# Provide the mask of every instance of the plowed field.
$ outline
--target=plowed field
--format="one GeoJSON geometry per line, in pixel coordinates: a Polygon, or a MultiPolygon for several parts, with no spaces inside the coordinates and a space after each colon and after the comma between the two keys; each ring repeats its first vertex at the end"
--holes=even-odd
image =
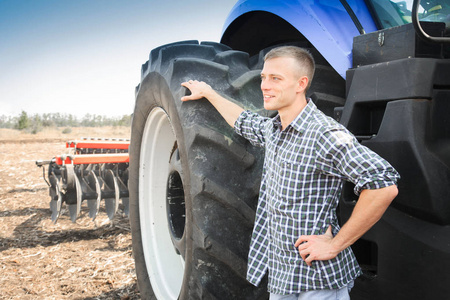
{"type": "Polygon", "coordinates": [[[106,128],[86,129],[78,128],[70,134],[61,134],[62,129],[55,129],[35,135],[26,134],[13,130],[0,129],[0,299],[140,299],[137,289],[131,246],[131,236],[128,218],[118,215],[111,223],[103,209],[94,222],[87,216],[87,208],[84,203],[81,216],[75,224],[71,222],[67,210],[54,225],[50,218],[48,187],[43,178],[43,170],[35,165],[35,161],[39,159],[47,160],[66,151],[64,141],[86,136],[129,138],[129,128],[106,128]]]}

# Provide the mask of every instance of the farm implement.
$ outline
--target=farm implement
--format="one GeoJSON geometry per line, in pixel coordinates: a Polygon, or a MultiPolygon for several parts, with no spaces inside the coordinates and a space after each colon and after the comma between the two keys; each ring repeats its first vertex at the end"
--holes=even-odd
{"type": "Polygon", "coordinates": [[[108,218],[112,220],[119,209],[119,199],[122,199],[123,213],[127,215],[129,210],[128,197],[128,167],[129,157],[128,152],[129,140],[107,139],[83,139],[66,142],[67,153],[57,156],[50,160],[36,160],[36,165],[43,168],[43,177],[49,187],[51,218],[55,224],[62,212],[63,204],[67,205],[71,220],[75,222],[80,213],[82,202],[86,200],[89,211],[89,216],[94,221],[100,209],[101,200],[105,201],[105,208],[108,218]],[[47,173],[48,181],[46,177],[45,165],[49,166],[47,173]]]}

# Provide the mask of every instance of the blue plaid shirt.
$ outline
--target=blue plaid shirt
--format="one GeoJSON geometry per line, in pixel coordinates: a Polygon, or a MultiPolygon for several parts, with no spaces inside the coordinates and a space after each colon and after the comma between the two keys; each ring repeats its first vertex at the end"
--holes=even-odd
{"type": "Polygon", "coordinates": [[[256,217],[249,254],[247,276],[248,281],[255,285],[259,284],[265,273],[269,272],[268,292],[278,294],[290,294],[308,290],[335,289],[344,287],[362,273],[350,247],[344,250],[333,259],[325,261],[314,261],[311,267],[304,262],[294,244],[301,235],[317,235],[324,234],[330,224],[334,235],[340,230],[336,210],[344,180],[355,183],[355,193],[359,194],[364,189],[376,189],[396,184],[399,175],[391,165],[375,153],[361,144],[341,125],[318,110],[313,102],[308,99],[308,104],[291,124],[282,132],[279,116],[269,119],[245,110],[235,123],[235,131],[255,145],[265,147],[265,158],[256,217]]]}

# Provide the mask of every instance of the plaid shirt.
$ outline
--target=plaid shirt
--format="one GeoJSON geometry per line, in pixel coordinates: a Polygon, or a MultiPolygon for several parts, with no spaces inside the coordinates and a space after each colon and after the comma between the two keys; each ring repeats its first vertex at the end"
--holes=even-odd
{"type": "Polygon", "coordinates": [[[235,131],[254,144],[265,148],[265,158],[256,217],[249,254],[247,280],[257,286],[268,269],[269,274],[268,291],[277,294],[290,294],[308,290],[335,289],[344,287],[362,273],[350,247],[344,250],[333,259],[325,261],[314,261],[311,267],[307,266],[294,246],[296,240],[302,235],[317,235],[324,234],[330,224],[334,235],[340,230],[336,210],[344,180],[354,182],[356,195],[364,189],[376,189],[396,184],[399,175],[391,165],[375,153],[359,143],[344,127],[318,110],[313,102],[308,100],[308,104],[291,124],[282,132],[279,116],[272,119],[266,118],[245,110],[235,123],[235,131]]]}

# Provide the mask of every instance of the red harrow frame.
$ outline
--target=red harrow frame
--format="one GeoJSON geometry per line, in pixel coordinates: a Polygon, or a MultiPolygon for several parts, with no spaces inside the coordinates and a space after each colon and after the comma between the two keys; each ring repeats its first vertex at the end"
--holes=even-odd
{"type": "Polygon", "coordinates": [[[129,211],[128,190],[127,186],[129,158],[128,152],[129,140],[107,139],[83,139],[66,142],[67,154],[59,155],[48,161],[40,160],[36,161],[36,166],[43,167],[43,176],[49,187],[51,218],[54,223],[58,220],[64,203],[67,205],[72,222],[75,222],[81,210],[81,204],[86,199],[89,210],[89,215],[94,221],[99,211],[101,200],[105,200],[105,209],[109,219],[113,219],[119,208],[119,199],[122,199],[123,213],[127,215],[129,211]],[[45,177],[45,165],[48,165],[48,181],[45,177]]]}

